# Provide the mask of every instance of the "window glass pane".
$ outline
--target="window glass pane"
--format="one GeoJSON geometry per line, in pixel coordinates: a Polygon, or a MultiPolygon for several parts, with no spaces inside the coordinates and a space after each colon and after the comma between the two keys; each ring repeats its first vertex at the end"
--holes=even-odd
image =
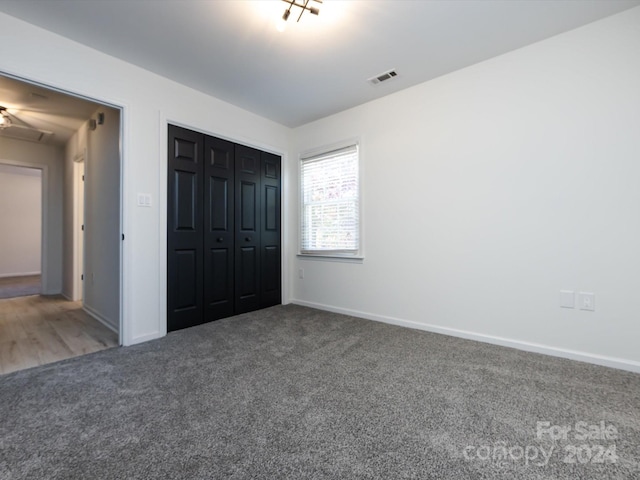
{"type": "Polygon", "coordinates": [[[356,254],[359,250],[359,220],[358,149],[356,145],[308,158],[303,158],[301,166],[302,207],[301,253],[344,253],[356,254]]]}

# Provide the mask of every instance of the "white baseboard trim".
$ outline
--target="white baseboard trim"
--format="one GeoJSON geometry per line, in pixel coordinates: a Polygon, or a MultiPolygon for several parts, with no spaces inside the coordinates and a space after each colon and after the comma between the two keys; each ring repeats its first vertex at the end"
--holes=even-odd
{"type": "Polygon", "coordinates": [[[27,276],[41,275],[41,274],[40,270],[36,272],[28,272],[14,273],[10,273],[0,274],[0,278],[18,277],[27,276]]]}
{"type": "Polygon", "coordinates": [[[153,332],[155,333],[151,333],[138,336],[132,339],[132,341],[126,345],[133,345],[157,339],[162,338],[163,335],[159,332],[153,332]]]}
{"type": "Polygon", "coordinates": [[[559,348],[538,344],[462,330],[421,323],[349,309],[300,300],[293,299],[291,303],[318,309],[400,326],[456,337],[537,353],[574,360],[632,372],[640,374],[640,362],[595,354],[559,348]]]}
{"type": "Polygon", "coordinates": [[[74,302],[83,300],[81,298],[77,299],[75,299],[73,298],[73,294],[70,294],[63,291],[61,294],[63,297],[69,301],[74,302]]]}
{"type": "MultiPolygon", "coordinates": [[[[79,302],[83,299],[79,298],[76,300],[73,299],[73,295],[70,295],[66,293],[62,292],[59,294],[61,295],[65,298],[71,302],[79,302]]],[[[87,313],[89,313],[88,311],[87,313]]]]}
{"type": "Polygon", "coordinates": [[[83,305],[83,310],[88,314],[105,326],[114,332],[119,335],[118,328],[111,323],[111,322],[87,305],[83,305]]]}

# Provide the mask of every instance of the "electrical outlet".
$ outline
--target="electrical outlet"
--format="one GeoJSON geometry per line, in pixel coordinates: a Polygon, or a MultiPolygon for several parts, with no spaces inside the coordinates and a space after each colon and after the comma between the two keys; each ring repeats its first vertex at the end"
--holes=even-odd
{"type": "Polygon", "coordinates": [[[304,270],[305,269],[299,268],[299,272],[298,273],[299,279],[304,279],[304,270]]]}
{"type": "Polygon", "coordinates": [[[595,311],[595,294],[590,292],[579,292],[579,308],[582,310],[591,311],[595,311]]]}

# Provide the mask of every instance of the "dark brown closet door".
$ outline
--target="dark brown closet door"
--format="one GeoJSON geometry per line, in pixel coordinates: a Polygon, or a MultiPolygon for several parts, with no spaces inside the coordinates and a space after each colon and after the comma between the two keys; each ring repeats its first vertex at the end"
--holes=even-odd
{"type": "Polygon", "coordinates": [[[281,304],[281,173],[281,157],[261,151],[261,216],[260,255],[260,308],[281,304]]]}
{"type": "Polygon", "coordinates": [[[236,145],[235,152],[235,314],[242,313],[258,309],[260,304],[260,219],[261,197],[260,192],[261,164],[260,151],[246,146],[236,145]]]}
{"type": "Polygon", "coordinates": [[[169,125],[169,131],[167,243],[168,247],[167,296],[167,330],[172,331],[278,304],[281,300],[281,158],[275,155],[178,127],[169,125]]]}
{"type": "Polygon", "coordinates": [[[203,166],[202,162],[203,148],[203,136],[194,132],[170,125],[168,143],[168,224],[168,256],[167,260],[168,276],[168,312],[167,327],[169,331],[189,327],[203,322],[203,224],[202,218],[203,210],[203,166]]]}
{"type": "Polygon", "coordinates": [[[205,322],[234,315],[234,192],[234,144],[221,139],[205,136],[204,188],[204,295],[205,322]]]}

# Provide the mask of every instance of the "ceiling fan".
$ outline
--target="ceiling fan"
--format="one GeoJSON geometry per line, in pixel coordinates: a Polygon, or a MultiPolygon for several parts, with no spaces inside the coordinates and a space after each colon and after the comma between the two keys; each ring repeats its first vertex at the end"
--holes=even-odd
{"type": "Polygon", "coordinates": [[[6,128],[12,124],[10,117],[5,106],[0,106],[0,128],[2,128],[2,129],[6,128]]]}
{"type": "Polygon", "coordinates": [[[39,142],[53,135],[53,132],[33,127],[23,121],[13,113],[9,113],[8,109],[4,106],[0,106],[0,135],[26,140],[39,142]]]}

